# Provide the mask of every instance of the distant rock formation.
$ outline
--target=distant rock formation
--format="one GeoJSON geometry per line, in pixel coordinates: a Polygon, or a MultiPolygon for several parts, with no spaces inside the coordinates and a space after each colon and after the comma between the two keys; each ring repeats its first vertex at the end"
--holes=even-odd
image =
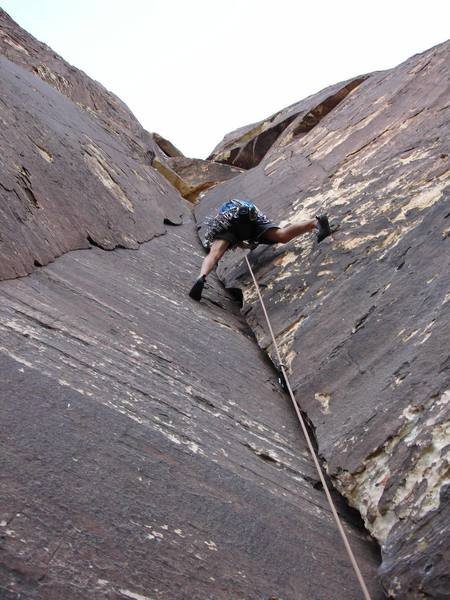
{"type": "Polygon", "coordinates": [[[213,161],[197,159],[193,159],[185,157],[172,157],[162,158],[154,156],[151,162],[152,166],[158,170],[180,193],[183,197],[193,203],[195,203],[201,193],[219,183],[235,177],[243,171],[242,169],[213,161]]]}
{"type": "Polygon", "coordinates": [[[261,122],[228,134],[206,162],[186,157],[161,135],[147,133],[121,101],[25,32],[0,9],[0,374],[1,383],[0,596],[7,600],[30,599],[167,598],[355,600],[361,596],[291,409],[261,348],[272,357],[272,347],[240,251],[229,252],[217,272],[230,293],[212,276],[200,305],[185,295],[204,255],[196,232],[204,217],[227,197],[249,196],[267,213],[283,222],[327,210],[340,230],[319,246],[308,238],[283,246],[258,248],[249,254],[259,279],[299,404],[312,425],[321,458],[336,489],[335,501],[374,600],[384,597],[378,577],[378,548],[342,496],[357,510],[382,549],[381,582],[387,596],[398,598],[448,597],[448,553],[449,255],[448,161],[446,107],[449,44],[441,45],[389,71],[361,76],[324,90],[261,122]],[[194,201],[197,224],[190,213],[194,201]]]}
{"type": "Polygon", "coordinates": [[[287,140],[301,136],[307,133],[314,127],[354,89],[364,81],[368,76],[362,76],[349,81],[332,86],[309,98],[305,101],[299,102],[273,115],[266,120],[240,129],[225,136],[224,140],[219,144],[208,158],[210,160],[238,166],[247,169],[257,166],[265,156],[279,146],[280,141],[285,145],[287,140]]]}

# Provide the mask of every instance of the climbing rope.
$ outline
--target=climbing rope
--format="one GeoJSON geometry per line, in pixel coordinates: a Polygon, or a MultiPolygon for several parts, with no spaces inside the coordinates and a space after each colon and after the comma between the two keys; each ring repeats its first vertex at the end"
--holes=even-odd
{"type": "Polygon", "coordinates": [[[332,513],[352,566],[361,588],[365,600],[371,600],[367,587],[350,545],[334,504],[317,456],[311,441],[310,436],[289,382],[285,367],[282,362],[279,350],[265,305],[256,279],[246,254],[245,259],[256,289],[264,314],[273,343],[282,379],[283,386],[288,392],[312,457],[332,513]]]}

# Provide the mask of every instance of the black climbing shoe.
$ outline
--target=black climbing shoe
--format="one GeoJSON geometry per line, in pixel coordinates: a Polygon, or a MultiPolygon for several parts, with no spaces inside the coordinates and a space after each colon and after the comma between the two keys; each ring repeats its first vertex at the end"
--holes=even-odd
{"type": "Polygon", "coordinates": [[[189,293],[189,296],[193,299],[197,301],[200,301],[205,283],[206,279],[206,276],[201,276],[196,280],[189,293]]]}
{"type": "Polygon", "coordinates": [[[319,244],[323,239],[329,236],[332,232],[329,223],[327,215],[316,216],[318,224],[317,240],[319,244]]]}

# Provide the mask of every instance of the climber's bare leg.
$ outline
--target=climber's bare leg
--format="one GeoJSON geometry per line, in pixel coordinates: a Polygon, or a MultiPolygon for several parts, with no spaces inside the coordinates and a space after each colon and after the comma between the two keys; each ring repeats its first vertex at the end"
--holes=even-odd
{"type": "Polygon", "coordinates": [[[219,240],[214,240],[211,246],[209,254],[204,258],[200,273],[200,277],[205,276],[205,277],[213,270],[228,248],[230,244],[229,240],[217,239],[219,240]]]}
{"type": "Polygon", "coordinates": [[[277,243],[286,243],[295,238],[306,233],[317,229],[317,220],[315,219],[301,221],[278,229],[274,228],[268,229],[264,234],[264,239],[277,243]]]}

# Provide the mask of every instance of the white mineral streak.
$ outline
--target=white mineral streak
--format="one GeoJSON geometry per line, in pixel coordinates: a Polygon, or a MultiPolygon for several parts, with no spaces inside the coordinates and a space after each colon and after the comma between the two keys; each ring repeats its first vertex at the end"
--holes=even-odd
{"type": "Polygon", "coordinates": [[[352,505],[359,510],[369,531],[382,545],[393,526],[401,519],[411,515],[414,519],[421,519],[427,513],[439,507],[441,489],[450,483],[449,453],[443,454],[444,449],[450,445],[450,416],[449,412],[450,390],[446,390],[438,400],[431,401],[421,411],[409,406],[403,413],[403,423],[395,436],[364,461],[362,469],[351,475],[347,473],[339,476],[336,482],[338,487],[352,505]],[[409,448],[415,445],[419,454],[411,464],[410,469],[399,483],[387,508],[380,512],[379,501],[391,476],[391,463],[396,453],[406,444],[409,448]],[[422,490],[418,493],[418,484],[425,482],[422,490]],[[425,429],[428,437],[421,439],[420,436],[425,429]],[[423,419],[424,413],[430,413],[429,419],[423,419]],[[413,493],[418,495],[414,499],[413,493]]]}
{"type": "Polygon", "coordinates": [[[103,152],[97,146],[92,143],[88,143],[84,157],[84,158],[91,171],[102,183],[118,200],[129,212],[134,212],[134,208],[132,203],[127,196],[122,188],[117,182],[118,176],[115,172],[112,166],[103,152]]]}
{"type": "Polygon", "coordinates": [[[393,221],[405,220],[407,212],[413,209],[423,210],[431,206],[440,200],[443,194],[444,189],[448,186],[448,179],[446,178],[435,184],[433,184],[428,188],[414,195],[407,205],[402,207],[400,213],[393,221]]]}
{"type": "Polygon", "coordinates": [[[53,163],[54,159],[50,152],[49,152],[44,148],[35,143],[35,146],[40,155],[45,161],[49,163],[53,163]]]}
{"type": "Polygon", "coordinates": [[[27,55],[29,55],[30,54],[28,50],[4,32],[1,32],[0,35],[7,44],[13,48],[27,55]]]}
{"type": "Polygon", "coordinates": [[[331,397],[329,394],[323,393],[315,393],[315,400],[317,400],[321,406],[321,409],[323,413],[327,414],[331,411],[329,405],[331,397]]]}
{"type": "Polygon", "coordinates": [[[274,160],[270,162],[264,167],[264,171],[266,175],[270,176],[271,175],[278,170],[271,167],[273,167],[278,163],[281,161],[285,160],[285,155],[280,155],[274,160]]]}
{"type": "Polygon", "coordinates": [[[294,321],[283,331],[277,335],[277,343],[279,347],[281,357],[284,365],[290,372],[291,368],[292,362],[296,355],[294,349],[294,340],[298,330],[307,317],[302,314],[294,321]]]}
{"type": "Polygon", "coordinates": [[[207,546],[209,550],[214,551],[218,551],[218,549],[216,544],[214,541],[210,540],[211,541],[204,541],[205,545],[207,546]]]}
{"type": "MultiPolygon", "coordinates": [[[[379,150],[381,146],[377,144],[368,144],[366,148],[349,156],[335,173],[328,188],[319,187],[306,198],[298,198],[293,204],[293,211],[289,218],[290,222],[305,218],[308,213],[316,207],[326,208],[341,205],[354,204],[354,199],[359,200],[349,216],[342,220],[350,226],[356,216],[358,228],[370,221],[373,213],[386,214],[393,223],[408,221],[401,227],[396,226],[395,231],[386,230],[368,238],[364,236],[354,237],[348,242],[342,242],[345,249],[352,249],[365,242],[385,237],[382,248],[397,240],[417,225],[417,219],[407,219],[406,213],[414,209],[422,211],[439,201],[448,182],[448,172],[436,178],[425,187],[423,181],[417,182],[411,174],[415,162],[429,157],[433,152],[433,148],[417,150],[407,156],[396,159],[401,166],[410,165],[410,170],[402,170],[399,175],[383,182],[377,194],[372,193],[367,201],[361,201],[366,191],[377,187],[384,176],[384,171],[378,171],[370,178],[371,172],[367,170],[367,159],[369,154],[379,150]],[[365,173],[361,181],[355,182],[354,177],[365,173]],[[352,178],[345,180],[350,173],[352,178]]],[[[386,131],[384,135],[387,141],[391,139],[392,135],[404,128],[403,123],[386,131]]],[[[338,144],[344,140],[337,131],[331,134],[338,144]]],[[[330,141],[326,135],[324,146],[329,150],[330,141]]],[[[345,135],[352,133],[352,127],[345,131],[345,135]]],[[[352,234],[351,228],[347,227],[347,236],[352,234]]],[[[389,168],[394,167],[391,161],[389,168]]]]}
{"type": "Polygon", "coordinates": [[[141,594],[124,589],[120,589],[120,593],[127,597],[127,598],[131,598],[133,600],[152,600],[150,597],[141,595],[141,594]]]}
{"type": "MultiPolygon", "coordinates": [[[[352,135],[356,132],[364,128],[385,110],[385,104],[377,111],[375,111],[354,125],[350,125],[346,124],[345,129],[342,129],[326,133],[321,142],[318,143],[314,152],[310,157],[313,160],[322,160],[336,149],[340,145],[341,145],[352,135]]],[[[325,126],[322,131],[326,131],[325,126]]]]}

